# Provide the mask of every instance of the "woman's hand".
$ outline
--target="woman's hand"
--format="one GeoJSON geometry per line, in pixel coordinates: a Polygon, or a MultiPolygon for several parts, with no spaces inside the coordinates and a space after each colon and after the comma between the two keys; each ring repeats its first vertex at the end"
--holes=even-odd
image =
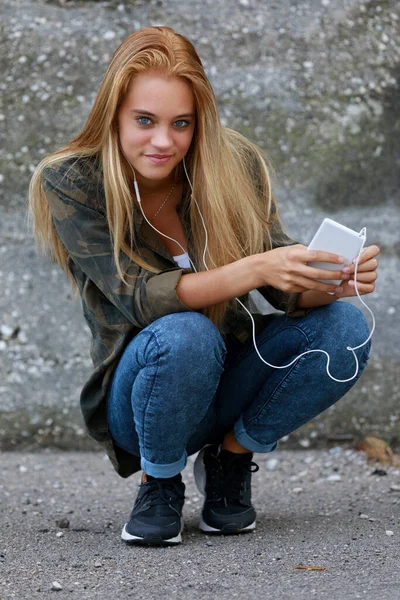
{"type": "MultiPolygon", "coordinates": [[[[309,266],[308,262],[327,262],[335,264],[343,264],[345,259],[335,254],[322,251],[308,250],[306,246],[298,244],[282,247],[257,255],[260,259],[259,264],[259,272],[262,281],[259,286],[268,285],[286,292],[295,292],[300,293],[312,290],[323,292],[333,292],[337,298],[356,296],[356,291],[354,285],[354,277],[355,265],[332,271],[309,266]],[[331,280],[333,279],[342,281],[341,285],[320,282],[319,279],[331,280]]],[[[357,274],[357,286],[360,295],[374,292],[377,276],[376,272],[378,264],[376,257],[380,251],[377,246],[371,246],[363,249],[360,256],[357,274]]]]}
{"type": "MultiPolygon", "coordinates": [[[[380,250],[375,244],[364,248],[360,256],[357,271],[357,288],[360,296],[371,293],[375,290],[375,282],[378,276],[377,272],[378,264],[376,257],[379,254],[380,250]]],[[[342,282],[339,286],[343,288],[343,292],[335,292],[335,296],[339,298],[351,297],[357,295],[354,282],[355,265],[354,263],[350,266],[344,267],[343,272],[342,282]]]]}
{"type": "Polygon", "coordinates": [[[345,259],[335,254],[322,251],[308,250],[306,246],[299,244],[290,246],[284,246],[256,255],[258,259],[258,271],[262,282],[259,287],[268,285],[285,292],[294,292],[301,293],[311,290],[323,292],[336,292],[338,286],[333,283],[324,283],[316,280],[323,279],[327,280],[332,279],[341,281],[344,273],[339,269],[333,271],[309,266],[307,262],[327,262],[335,264],[343,264],[345,259]]]}

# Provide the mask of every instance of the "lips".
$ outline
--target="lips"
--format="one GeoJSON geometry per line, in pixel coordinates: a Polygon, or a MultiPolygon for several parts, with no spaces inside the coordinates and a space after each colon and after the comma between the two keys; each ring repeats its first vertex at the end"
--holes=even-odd
{"type": "Polygon", "coordinates": [[[147,155],[145,156],[152,157],[160,159],[170,158],[171,155],[161,155],[156,154],[152,155],[147,155]]]}
{"type": "Polygon", "coordinates": [[[144,155],[154,164],[164,164],[168,162],[171,158],[171,156],[169,155],[144,155]]]}

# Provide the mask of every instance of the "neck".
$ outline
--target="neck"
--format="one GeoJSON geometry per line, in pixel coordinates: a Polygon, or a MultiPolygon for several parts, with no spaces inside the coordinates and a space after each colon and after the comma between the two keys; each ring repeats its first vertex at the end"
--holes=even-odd
{"type": "Polygon", "coordinates": [[[160,180],[151,180],[142,178],[138,173],[136,177],[140,192],[146,194],[163,193],[165,190],[167,194],[172,186],[176,184],[174,173],[164,179],[160,180]]]}

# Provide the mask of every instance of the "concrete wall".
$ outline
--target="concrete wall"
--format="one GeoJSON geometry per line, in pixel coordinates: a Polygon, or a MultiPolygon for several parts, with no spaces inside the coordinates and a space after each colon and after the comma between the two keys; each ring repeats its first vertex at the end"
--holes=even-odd
{"type": "Polygon", "coordinates": [[[32,235],[26,223],[27,187],[32,171],[42,157],[70,140],[83,126],[113,51],[130,32],[151,24],[168,24],[193,40],[215,89],[224,123],[251,137],[268,150],[278,172],[277,188],[282,215],[291,236],[307,245],[325,215],[355,229],[367,226],[368,244],[378,244],[381,248],[379,276],[375,293],[364,298],[376,314],[377,324],[370,364],[355,388],[335,406],[291,436],[286,443],[306,447],[325,443],[330,439],[354,440],[372,432],[396,446],[400,441],[399,400],[399,224],[399,7],[397,1],[352,1],[266,2],[259,0],[184,2],[174,0],[118,2],[48,2],[3,0],[1,42],[0,175],[0,447],[34,447],[50,444],[68,448],[93,448],[83,429],[78,403],[80,390],[91,369],[89,354],[90,334],[82,316],[79,300],[73,302],[67,280],[59,268],[36,255],[32,235]]]}

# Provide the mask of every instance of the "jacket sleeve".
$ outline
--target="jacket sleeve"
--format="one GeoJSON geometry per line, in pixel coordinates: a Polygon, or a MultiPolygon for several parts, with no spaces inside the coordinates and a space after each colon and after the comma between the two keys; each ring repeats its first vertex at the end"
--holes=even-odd
{"type": "MultiPolygon", "coordinates": [[[[264,286],[257,289],[270,304],[275,308],[284,312],[291,317],[304,317],[313,309],[303,309],[297,307],[298,293],[285,292],[271,286],[264,286]]],[[[274,221],[271,231],[272,249],[279,247],[294,245],[299,243],[290,238],[284,230],[280,219],[274,221]]]]}
{"type": "Polygon", "coordinates": [[[154,274],[136,264],[124,253],[120,253],[120,264],[128,285],[121,281],[115,263],[109,227],[105,216],[89,200],[87,190],[66,176],[51,168],[46,168],[42,175],[42,187],[48,202],[56,232],[71,259],[125,317],[129,322],[142,329],[158,318],[174,312],[193,311],[178,299],[176,288],[183,273],[190,273],[191,269],[173,268],[164,270],[161,274],[154,274]]]}

